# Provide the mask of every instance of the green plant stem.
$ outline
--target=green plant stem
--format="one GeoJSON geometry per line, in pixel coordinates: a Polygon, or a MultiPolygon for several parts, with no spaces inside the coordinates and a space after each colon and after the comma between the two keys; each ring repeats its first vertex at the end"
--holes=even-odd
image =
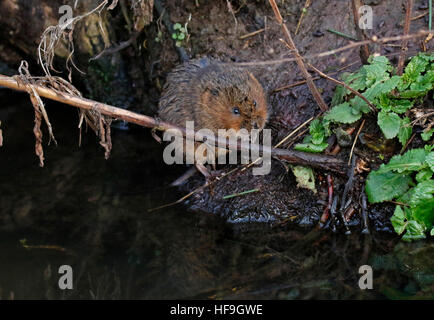
{"type": "Polygon", "coordinates": [[[358,41],[358,39],[350,35],[345,34],[341,32],[331,29],[327,29],[327,31],[337,35],[351,40],[358,41]]]}
{"type": "Polygon", "coordinates": [[[429,15],[428,30],[431,31],[432,29],[432,0],[427,1],[429,2],[429,15]]]}
{"type": "Polygon", "coordinates": [[[255,192],[259,192],[259,189],[253,189],[249,190],[239,193],[228,195],[223,197],[223,200],[239,196],[255,192]]]}

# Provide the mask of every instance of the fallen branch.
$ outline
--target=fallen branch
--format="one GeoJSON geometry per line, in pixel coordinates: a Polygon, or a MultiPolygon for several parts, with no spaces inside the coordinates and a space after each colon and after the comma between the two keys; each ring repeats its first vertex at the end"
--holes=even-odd
{"type": "Polygon", "coordinates": [[[281,15],[278,7],[275,0],[268,0],[274,12],[276,18],[278,22],[281,27],[287,42],[290,48],[295,56],[296,62],[302,73],[307,82],[307,84],[315,100],[322,111],[327,111],[328,108],[312,79],[312,77],[307,70],[304,64],[303,59],[299,53],[293,41],[289,31],[285,24],[283,23],[283,19],[281,15]]]}
{"type": "MultiPolygon", "coordinates": [[[[221,138],[207,135],[177,127],[171,124],[163,122],[151,117],[133,112],[95,101],[65,93],[39,85],[32,85],[33,89],[42,97],[73,106],[82,109],[96,112],[114,119],[119,119],[142,126],[162,131],[170,129],[177,129],[186,136],[194,137],[199,141],[206,141],[213,145],[224,146],[231,149],[255,151],[264,155],[270,155],[284,161],[294,164],[306,165],[344,175],[346,174],[347,166],[344,162],[334,157],[300,152],[283,149],[265,148],[262,146],[238,143],[231,142],[221,138]]],[[[15,90],[27,92],[27,87],[12,77],[0,75],[0,85],[15,90]]]]}

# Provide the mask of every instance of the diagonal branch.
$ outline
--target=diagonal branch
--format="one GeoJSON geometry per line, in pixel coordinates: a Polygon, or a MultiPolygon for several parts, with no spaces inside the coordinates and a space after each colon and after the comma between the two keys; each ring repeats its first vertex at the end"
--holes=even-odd
{"type": "MultiPolygon", "coordinates": [[[[253,144],[240,143],[236,143],[212,135],[208,135],[178,127],[168,123],[162,122],[154,118],[102,103],[81,97],[61,92],[36,84],[32,86],[40,96],[46,98],[59,102],[74,106],[83,110],[91,110],[115,119],[119,119],[142,126],[163,131],[171,129],[179,130],[186,137],[194,137],[198,141],[206,141],[215,146],[230,148],[234,150],[247,150],[258,154],[269,155],[280,159],[289,163],[304,165],[308,165],[323,170],[332,171],[336,173],[345,175],[347,165],[342,161],[334,157],[275,148],[267,148],[253,144]]],[[[11,89],[26,92],[26,87],[19,83],[12,77],[5,76],[0,74],[0,85],[11,89]]]]}
{"type": "Polygon", "coordinates": [[[324,73],[312,65],[310,64],[308,64],[310,67],[322,77],[335,83],[342,86],[350,91],[359,97],[366,102],[372,111],[377,111],[376,107],[366,98],[360,93],[349,86],[343,82],[333,78],[324,73]]]}
{"type": "Polygon", "coordinates": [[[327,111],[328,107],[322,98],[317,88],[312,79],[312,77],[307,70],[304,64],[303,59],[299,53],[293,41],[288,29],[284,23],[278,7],[275,0],[268,0],[274,12],[276,18],[281,27],[287,42],[290,48],[293,52],[295,57],[296,62],[307,82],[307,84],[315,100],[322,111],[327,111]]]}

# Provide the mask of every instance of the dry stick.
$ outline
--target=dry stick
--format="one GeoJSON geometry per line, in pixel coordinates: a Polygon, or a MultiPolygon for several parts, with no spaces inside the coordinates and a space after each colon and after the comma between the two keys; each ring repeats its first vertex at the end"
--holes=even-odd
{"type": "MultiPolygon", "coordinates": [[[[360,0],[352,0],[351,3],[353,14],[354,23],[357,35],[360,41],[361,40],[367,40],[367,38],[365,34],[361,28],[360,30],[359,23],[360,17],[358,11],[361,5],[360,0]]],[[[369,44],[365,44],[361,46],[360,51],[360,57],[363,64],[367,64],[370,53],[368,45],[369,44]]]]}
{"type": "Polygon", "coordinates": [[[427,11],[417,16],[411,18],[411,21],[417,20],[429,14],[429,11],[427,11]]]}
{"type": "Polygon", "coordinates": [[[376,107],[370,102],[360,93],[349,86],[343,82],[333,78],[325,74],[315,67],[309,63],[308,64],[309,66],[322,77],[333,82],[342,86],[350,91],[359,97],[367,103],[372,111],[376,112],[376,107]]]}
{"type": "MultiPolygon", "coordinates": [[[[301,59],[306,59],[321,58],[326,57],[332,55],[367,44],[374,43],[381,44],[390,42],[395,41],[399,41],[407,39],[419,38],[431,35],[434,35],[434,31],[420,30],[416,33],[407,35],[388,37],[380,38],[380,39],[375,36],[368,40],[356,42],[354,42],[339,48],[324,52],[315,54],[306,55],[301,59]]],[[[285,63],[297,61],[297,58],[285,58],[281,59],[262,61],[244,62],[230,63],[231,65],[244,66],[254,66],[254,67],[285,63]]]]}
{"type": "MultiPolygon", "coordinates": [[[[138,125],[163,131],[171,129],[177,130],[189,139],[194,138],[198,141],[206,141],[214,145],[225,146],[235,150],[246,150],[269,155],[294,164],[307,165],[320,169],[335,172],[341,174],[345,174],[346,164],[339,160],[332,157],[295,151],[287,150],[266,148],[253,144],[238,143],[218,137],[180,128],[168,123],[161,122],[151,117],[126,110],[95,101],[49,89],[39,85],[31,85],[40,96],[83,109],[96,111],[102,114],[115,119],[121,119],[138,125]]],[[[22,86],[12,77],[0,75],[0,85],[12,89],[20,91],[27,91],[26,86],[22,86]]]]}
{"type": "MultiPolygon", "coordinates": [[[[402,75],[404,66],[405,58],[406,57],[405,53],[407,50],[408,43],[408,39],[404,39],[402,42],[402,51],[400,56],[399,57],[397,68],[397,75],[402,75]]],[[[403,33],[404,35],[408,35],[409,34],[411,18],[411,14],[413,5],[413,0],[407,0],[407,4],[406,11],[405,21],[403,33]]]]}
{"type": "MultiPolygon", "coordinates": [[[[272,91],[272,93],[274,93],[287,89],[301,85],[305,84],[307,82],[306,80],[302,80],[294,83],[277,88],[272,91]]],[[[355,61],[355,62],[349,64],[331,73],[330,74],[330,75],[334,75],[339,73],[339,72],[348,68],[358,63],[360,63],[359,61],[355,61]]],[[[314,77],[311,79],[315,81],[320,79],[323,77],[314,77]]]]}
{"type": "Polygon", "coordinates": [[[278,7],[275,0],[268,0],[274,12],[276,18],[278,22],[281,27],[287,42],[294,54],[297,64],[306,80],[309,88],[315,100],[322,111],[329,110],[326,104],[322,98],[319,92],[312,79],[312,77],[307,70],[303,62],[303,59],[299,53],[293,41],[289,31],[285,24],[283,23],[283,19],[281,15],[278,7]]]}
{"type": "Polygon", "coordinates": [[[258,30],[257,30],[253,32],[249,33],[239,37],[240,40],[242,40],[256,35],[265,31],[266,29],[267,28],[263,28],[258,30]]]}
{"type": "Polygon", "coordinates": [[[361,131],[363,128],[365,123],[365,119],[363,119],[363,120],[356,135],[351,149],[349,158],[348,165],[350,165],[351,161],[351,160],[355,146],[361,131]]]}
{"type": "Polygon", "coordinates": [[[306,13],[307,8],[311,5],[311,1],[313,0],[306,0],[305,4],[302,10],[302,13],[300,17],[295,31],[295,35],[297,35],[302,21],[306,13]]]}

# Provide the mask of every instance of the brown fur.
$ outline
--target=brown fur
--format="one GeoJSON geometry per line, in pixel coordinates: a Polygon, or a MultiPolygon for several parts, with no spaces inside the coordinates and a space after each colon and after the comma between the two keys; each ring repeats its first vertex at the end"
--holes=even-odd
{"type": "Polygon", "coordinates": [[[242,128],[249,130],[253,128],[262,129],[267,121],[268,113],[266,97],[262,86],[252,74],[244,69],[211,60],[205,58],[188,62],[175,68],[168,76],[159,104],[159,116],[162,120],[184,128],[187,121],[194,120],[195,130],[206,128],[216,133],[218,129],[233,129],[238,130],[242,128]],[[239,115],[234,113],[234,107],[239,109],[239,115]]]}

